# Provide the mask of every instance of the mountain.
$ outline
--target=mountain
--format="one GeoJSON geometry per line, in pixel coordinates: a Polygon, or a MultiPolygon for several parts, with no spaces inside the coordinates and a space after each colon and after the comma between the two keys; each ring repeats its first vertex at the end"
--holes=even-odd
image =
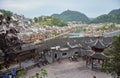
{"type": "Polygon", "coordinates": [[[35,22],[39,24],[39,25],[46,26],[59,26],[60,27],[67,26],[67,23],[63,21],[58,18],[51,16],[39,16],[41,17],[36,17],[34,18],[35,22]]]}
{"type": "Polygon", "coordinates": [[[67,10],[65,11],[60,14],[53,14],[52,16],[60,19],[67,22],[75,21],[78,22],[88,23],[89,22],[89,18],[84,14],[76,11],[67,10]]]}
{"type": "Polygon", "coordinates": [[[116,9],[114,10],[113,10],[107,14],[101,15],[96,18],[95,19],[90,22],[92,23],[104,23],[109,22],[116,23],[120,24],[120,9],[116,9]]]}

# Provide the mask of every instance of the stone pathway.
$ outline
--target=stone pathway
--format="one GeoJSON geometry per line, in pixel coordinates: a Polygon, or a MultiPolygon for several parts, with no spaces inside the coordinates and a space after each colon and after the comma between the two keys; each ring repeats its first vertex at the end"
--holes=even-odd
{"type": "MultiPolygon", "coordinates": [[[[93,78],[94,74],[97,78],[109,78],[110,76],[109,75],[102,72],[95,71],[91,71],[93,70],[87,68],[85,65],[85,61],[81,60],[78,61],[80,62],[70,62],[70,61],[66,59],[64,60],[60,63],[56,62],[43,67],[44,68],[48,71],[48,76],[45,78],[93,78]]],[[[34,68],[28,71],[28,75],[27,78],[29,78],[29,76],[31,76],[35,74],[37,72],[39,72],[39,68],[35,67],[37,68],[34,68]]]]}

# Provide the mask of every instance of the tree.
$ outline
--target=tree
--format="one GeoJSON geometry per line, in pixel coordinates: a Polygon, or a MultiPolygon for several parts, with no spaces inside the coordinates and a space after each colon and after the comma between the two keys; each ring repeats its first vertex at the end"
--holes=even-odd
{"type": "Polygon", "coordinates": [[[112,45],[109,53],[110,57],[111,58],[107,58],[105,63],[103,67],[103,71],[111,73],[114,72],[118,75],[116,76],[120,76],[120,35],[115,37],[114,36],[114,41],[112,45]]]}
{"type": "Polygon", "coordinates": [[[17,74],[16,78],[26,78],[26,74],[28,74],[23,70],[21,70],[17,72],[17,74]]]}
{"type": "Polygon", "coordinates": [[[13,13],[11,11],[3,10],[5,9],[0,9],[0,12],[3,13],[3,14],[6,18],[7,16],[11,17],[13,13]]]}
{"type": "Polygon", "coordinates": [[[34,21],[37,22],[38,22],[38,20],[35,16],[34,21]]]}
{"type": "Polygon", "coordinates": [[[43,78],[44,77],[48,75],[47,69],[46,71],[43,67],[42,69],[41,67],[40,72],[43,78]]]}
{"type": "Polygon", "coordinates": [[[9,17],[7,16],[11,17],[13,14],[13,12],[2,9],[0,9],[0,12],[3,13],[4,17],[9,17]]]}
{"type": "Polygon", "coordinates": [[[47,70],[43,69],[45,68],[40,68],[40,71],[35,73],[35,75],[30,77],[31,78],[31,77],[34,78],[45,78],[48,74],[47,70]]]}

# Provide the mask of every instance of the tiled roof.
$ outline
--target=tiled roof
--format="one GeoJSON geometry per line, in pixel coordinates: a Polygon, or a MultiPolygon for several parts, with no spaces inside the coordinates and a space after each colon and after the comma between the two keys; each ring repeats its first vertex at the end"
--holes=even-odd
{"type": "Polygon", "coordinates": [[[105,46],[104,43],[101,41],[103,40],[97,39],[94,45],[97,49],[98,48],[102,49],[103,48],[104,50],[105,46]]]}
{"type": "Polygon", "coordinates": [[[93,58],[98,59],[105,59],[107,56],[103,53],[94,53],[90,56],[93,58]]]}
{"type": "Polygon", "coordinates": [[[94,53],[92,50],[81,50],[81,56],[89,56],[94,53]]]}
{"type": "MultiPolygon", "coordinates": [[[[68,41],[71,46],[71,49],[73,46],[74,48],[80,44],[80,47],[81,45],[84,49],[82,50],[91,50],[89,46],[93,44],[91,44],[89,45],[84,42],[89,41],[95,41],[99,38],[95,37],[81,37],[79,38],[70,38],[72,39],[66,38],[58,38],[46,41],[41,43],[42,44],[36,44],[38,45],[33,44],[33,43],[22,46],[22,50],[21,50],[16,53],[21,52],[33,49],[37,48],[39,52],[43,50],[44,49],[49,48],[50,50],[51,47],[60,46],[60,48],[67,48],[65,47],[69,48],[68,47],[70,48],[70,46],[67,45],[67,43],[68,41]]],[[[103,46],[103,44],[107,45],[113,41],[113,38],[109,37],[110,38],[104,37],[106,38],[101,37],[101,38],[98,39],[102,39],[103,43],[102,44],[100,40],[96,41],[99,43],[96,43],[96,46],[99,47],[103,46]]]]}

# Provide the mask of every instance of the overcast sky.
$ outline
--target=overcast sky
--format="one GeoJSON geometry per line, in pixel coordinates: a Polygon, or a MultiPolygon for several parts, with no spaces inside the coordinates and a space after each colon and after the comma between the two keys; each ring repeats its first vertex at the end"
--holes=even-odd
{"type": "Polygon", "coordinates": [[[9,10],[15,13],[25,15],[27,17],[31,18],[43,15],[50,15],[54,13],[60,13],[64,11],[69,9],[70,10],[77,11],[81,12],[85,14],[89,17],[92,17],[93,18],[98,16],[102,14],[106,14],[110,12],[111,10],[120,8],[120,0],[0,0],[0,9],[4,9],[9,10]]]}

